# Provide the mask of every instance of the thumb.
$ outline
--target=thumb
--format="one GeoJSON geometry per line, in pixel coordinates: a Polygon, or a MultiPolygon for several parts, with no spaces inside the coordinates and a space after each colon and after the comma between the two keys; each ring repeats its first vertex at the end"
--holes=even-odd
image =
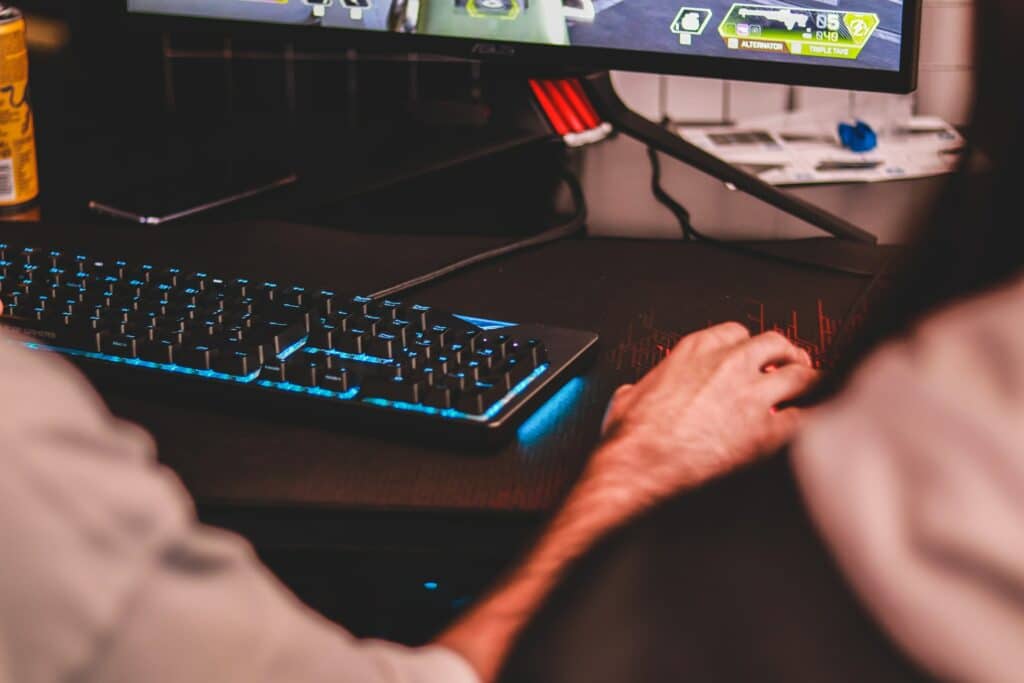
{"type": "Polygon", "coordinates": [[[622,399],[630,393],[634,386],[633,384],[624,384],[617,388],[609,402],[602,420],[600,434],[604,436],[613,420],[616,409],[622,399]]]}

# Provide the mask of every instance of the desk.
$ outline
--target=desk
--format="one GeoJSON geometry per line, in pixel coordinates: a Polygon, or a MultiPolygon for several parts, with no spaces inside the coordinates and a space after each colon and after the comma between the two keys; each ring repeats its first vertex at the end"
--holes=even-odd
{"type": "MultiPolygon", "coordinates": [[[[276,423],[129,395],[106,395],[115,413],[144,425],[157,438],[161,460],[181,476],[206,521],[237,530],[255,543],[265,562],[305,601],[358,634],[415,643],[428,639],[506,568],[571,485],[594,445],[606,402],[617,385],[637,379],[680,334],[731,318],[746,321],[755,331],[776,322],[814,346],[820,343],[819,321],[832,326],[864,284],[859,278],[788,266],[698,243],[594,238],[567,241],[484,265],[422,289],[415,298],[450,310],[596,330],[602,336],[599,357],[588,373],[557,395],[520,431],[521,439],[493,453],[469,454],[286,422],[276,423]],[[441,587],[427,593],[422,586],[428,579],[441,587]]],[[[13,243],[56,245],[116,257],[152,260],[227,276],[251,275],[343,290],[372,290],[489,247],[507,238],[486,237],[367,235],[301,225],[266,222],[220,226],[182,225],[155,229],[108,225],[0,224],[0,239],[13,243]]],[[[851,245],[827,239],[772,245],[776,249],[873,268],[885,258],[889,248],[851,245]]]]}
{"type": "MultiPolygon", "coordinates": [[[[520,440],[493,454],[468,454],[290,423],[273,423],[133,397],[109,395],[116,412],[144,425],[158,438],[162,460],[178,471],[199,503],[237,506],[542,514],[552,509],[570,484],[594,444],[604,407],[615,386],[637,378],[679,334],[729,319],[742,319],[756,331],[766,324],[796,325],[795,334],[819,344],[818,301],[825,317],[839,319],[864,282],[859,279],[788,266],[696,243],[594,239],[569,241],[519,255],[457,275],[416,293],[417,299],[456,311],[595,330],[602,335],[600,357],[591,371],[560,394],[520,431],[520,440]]],[[[359,235],[308,226],[266,223],[252,225],[167,227],[161,228],[39,226],[4,228],[4,239],[91,249],[92,253],[156,260],[227,275],[262,275],[282,281],[358,292],[382,286],[495,244],[496,238],[359,235]]],[[[782,247],[858,259],[868,266],[886,251],[821,240],[782,247]]]]}
{"type": "MultiPolygon", "coordinates": [[[[863,284],[855,278],[784,266],[705,245],[664,240],[678,235],[678,225],[650,196],[649,168],[642,146],[620,137],[584,150],[580,162],[594,239],[560,243],[468,271],[417,292],[415,298],[445,308],[504,319],[542,322],[595,330],[602,335],[600,355],[589,373],[556,397],[524,430],[522,439],[494,453],[473,455],[286,422],[275,423],[128,395],[107,395],[113,411],[148,428],[158,440],[161,460],[180,474],[205,520],[238,530],[254,542],[265,561],[305,602],[359,634],[420,643],[479,593],[511,560],[569,488],[597,440],[599,423],[609,396],[620,383],[635,380],[681,334],[727,319],[742,319],[756,330],[776,322],[813,344],[820,344],[819,323],[835,324],[863,284]],[[426,593],[427,579],[440,587],[426,593]]],[[[323,176],[332,188],[318,205],[275,195],[215,214],[221,225],[177,224],[157,229],[114,224],[85,212],[86,200],[108,193],[133,174],[131,141],[120,127],[78,120],[66,131],[55,125],[39,127],[44,224],[0,226],[0,241],[57,245],[124,258],[142,258],[230,276],[257,276],[343,290],[374,290],[537,229],[529,203],[547,210],[536,156],[512,157],[510,168],[470,169],[434,184],[451,188],[433,217],[403,189],[385,193],[384,207],[399,207],[394,221],[381,220],[376,206],[357,197],[352,206],[323,206],[343,183],[335,169],[323,176]],[[490,206],[492,194],[462,181],[478,175],[478,184],[503,188],[507,204],[490,206]],[[364,230],[362,235],[316,226],[328,223],[364,230]],[[252,216],[289,217],[294,223],[251,221],[252,216]],[[490,237],[428,234],[462,229],[490,237]],[[395,225],[417,235],[381,234],[395,225]]],[[[806,227],[675,162],[664,162],[666,187],[691,209],[697,226],[716,236],[792,237],[815,234],[806,227]]],[[[927,181],[868,188],[839,187],[800,189],[800,195],[863,223],[886,241],[898,240],[907,216],[916,214],[943,182],[927,181]],[[899,209],[875,213],[872,202],[899,209]]],[[[873,268],[885,257],[886,249],[857,247],[826,240],[773,246],[873,268]]],[[[217,158],[219,147],[194,144],[204,159],[217,158]]],[[[146,136],[155,137],[150,119],[139,119],[146,136]]],[[[139,150],[147,164],[162,159],[139,150]]]]}

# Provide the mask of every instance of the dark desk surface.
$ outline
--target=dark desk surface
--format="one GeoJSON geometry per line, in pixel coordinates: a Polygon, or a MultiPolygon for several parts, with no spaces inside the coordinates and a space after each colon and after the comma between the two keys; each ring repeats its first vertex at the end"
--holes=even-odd
{"type": "MultiPolygon", "coordinates": [[[[520,431],[520,439],[495,453],[470,454],[284,422],[276,423],[112,393],[107,397],[116,413],[145,425],[158,438],[162,460],[178,472],[201,504],[303,509],[542,513],[551,509],[572,481],[595,442],[604,407],[615,386],[636,379],[680,334],[726,319],[740,319],[756,330],[776,323],[812,345],[820,345],[863,285],[862,279],[789,266],[696,243],[591,239],[568,241],[483,266],[423,289],[413,298],[458,311],[595,330],[602,335],[600,358],[587,374],[556,397],[520,431]]],[[[3,241],[88,249],[93,253],[200,268],[226,276],[249,275],[345,290],[368,291],[496,244],[498,238],[426,236],[361,235],[307,226],[267,223],[159,228],[36,225],[0,226],[3,241]]],[[[886,251],[819,240],[773,247],[870,265],[880,262],[886,251]]]]}

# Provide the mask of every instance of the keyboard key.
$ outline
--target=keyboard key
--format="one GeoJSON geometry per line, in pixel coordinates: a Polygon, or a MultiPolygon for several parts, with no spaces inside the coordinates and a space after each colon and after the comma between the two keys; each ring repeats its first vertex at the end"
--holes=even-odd
{"type": "Polygon", "coordinates": [[[414,339],[410,325],[407,321],[401,320],[394,320],[384,325],[384,331],[394,336],[397,348],[400,349],[407,347],[414,339]]]}
{"type": "Polygon", "coordinates": [[[478,384],[462,393],[458,401],[458,408],[464,412],[471,414],[481,414],[487,411],[493,403],[502,398],[506,392],[501,387],[483,384],[478,384]]]}
{"type": "Polygon", "coordinates": [[[472,382],[476,382],[484,377],[486,373],[486,369],[481,364],[478,360],[472,360],[460,366],[460,372],[466,375],[472,382]]]}
{"type": "Polygon", "coordinates": [[[333,349],[336,339],[340,340],[341,332],[334,326],[328,323],[318,323],[310,330],[307,343],[310,346],[323,349],[333,349]]]}
{"type": "Polygon", "coordinates": [[[383,332],[368,340],[365,353],[372,356],[383,358],[394,358],[398,347],[397,341],[395,336],[386,332],[383,332]]]}
{"type": "Polygon", "coordinates": [[[501,358],[493,348],[479,348],[473,358],[486,371],[492,370],[501,364],[501,358]]]}
{"type": "Polygon", "coordinates": [[[250,283],[248,279],[240,278],[231,281],[227,283],[224,289],[226,295],[228,296],[241,298],[249,295],[250,283]]]}
{"type": "Polygon", "coordinates": [[[452,407],[452,400],[453,392],[451,388],[446,386],[436,386],[429,389],[424,397],[423,401],[424,405],[438,408],[447,409],[452,407]]]}
{"type": "Polygon", "coordinates": [[[111,335],[111,333],[101,333],[100,347],[100,351],[108,354],[126,358],[137,358],[140,342],[136,336],[131,334],[111,335]]]}
{"type": "Polygon", "coordinates": [[[274,349],[275,354],[280,354],[307,335],[305,326],[300,323],[288,325],[276,322],[271,322],[267,324],[267,330],[269,333],[269,341],[274,349]]]}
{"type": "Polygon", "coordinates": [[[471,353],[476,351],[477,349],[478,342],[481,337],[480,331],[475,329],[471,329],[463,332],[459,341],[471,353]]]}
{"type": "Polygon", "coordinates": [[[254,286],[254,296],[258,299],[263,299],[267,301],[276,301],[276,298],[280,289],[278,284],[273,282],[265,282],[254,286]]]}
{"type": "Polygon", "coordinates": [[[350,374],[347,368],[337,368],[324,371],[320,377],[319,384],[319,388],[340,392],[348,391],[350,387],[350,374]]]}
{"type": "Polygon", "coordinates": [[[331,325],[340,332],[344,332],[349,330],[354,316],[352,313],[346,310],[338,310],[325,317],[325,323],[331,325]]]}
{"type": "Polygon", "coordinates": [[[417,369],[423,365],[423,360],[417,352],[404,347],[395,354],[395,361],[404,365],[412,369],[417,369]]]}
{"type": "Polygon", "coordinates": [[[445,384],[454,390],[459,391],[463,391],[475,385],[475,379],[471,379],[465,372],[456,372],[454,373],[450,373],[445,376],[445,384]]]}
{"type": "Polygon", "coordinates": [[[399,302],[389,300],[385,300],[381,305],[379,309],[379,314],[385,321],[392,321],[402,318],[401,314],[402,310],[401,303],[399,302]]]}
{"type": "Polygon", "coordinates": [[[288,381],[302,386],[313,387],[318,385],[321,376],[325,370],[310,354],[298,353],[286,361],[286,372],[288,381]]]}
{"type": "Polygon", "coordinates": [[[510,380],[511,386],[516,385],[530,375],[534,368],[529,363],[517,358],[510,358],[506,361],[505,370],[510,380]]]}
{"type": "Polygon", "coordinates": [[[220,356],[220,350],[203,343],[186,345],[176,357],[176,364],[197,369],[208,370],[212,368],[214,363],[220,356]]]}
{"type": "Polygon", "coordinates": [[[547,362],[548,358],[545,346],[540,340],[535,339],[531,339],[526,342],[527,354],[528,359],[534,368],[538,367],[547,362]]]}
{"type": "Polygon", "coordinates": [[[351,312],[363,315],[372,312],[373,308],[372,309],[373,304],[372,300],[363,296],[357,296],[353,298],[348,306],[351,312]]]}
{"type": "Polygon", "coordinates": [[[426,334],[426,337],[437,347],[441,347],[445,346],[448,339],[450,330],[447,326],[441,325],[433,325],[426,334]]]}
{"type": "Polygon", "coordinates": [[[387,379],[370,377],[366,379],[363,384],[360,395],[364,397],[372,397],[409,403],[418,403],[424,394],[424,386],[419,382],[412,379],[401,378],[387,379]]]}
{"type": "Polygon", "coordinates": [[[431,323],[430,319],[431,307],[417,304],[407,307],[403,312],[402,318],[414,325],[417,329],[422,330],[428,329],[431,323]]]}
{"type": "Polygon", "coordinates": [[[336,350],[354,354],[359,354],[364,353],[365,343],[369,339],[369,335],[362,330],[358,329],[353,329],[342,334],[335,347],[336,350]]]}
{"type": "Polygon", "coordinates": [[[260,368],[260,358],[258,352],[242,350],[236,350],[217,359],[214,364],[213,369],[226,374],[237,376],[248,376],[260,368]]]}
{"type": "Polygon", "coordinates": [[[431,362],[431,366],[442,375],[446,374],[457,365],[446,355],[437,355],[431,362]]]}
{"type": "Polygon", "coordinates": [[[259,380],[266,380],[276,382],[285,382],[287,379],[287,371],[285,363],[276,359],[272,359],[264,362],[259,375],[259,380]]]}
{"type": "Polygon", "coordinates": [[[327,316],[333,314],[336,309],[335,293],[328,290],[322,290],[312,295],[311,301],[312,307],[323,315],[327,316]]]}
{"type": "Polygon", "coordinates": [[[507,348],[512,341],[510,335],[500,334],[490,338],[490,341],[487,345],[495,349],[496,353],[503,357],[506,355],[507,348]]]}
{"type": "Polygon", "coordinates": [[[371,335],[375,335],[382,330],[383,322],[379,316],[373,315],[366,315],[362,317],[357,317],[353,319],[352,324],[353,328],[359,329],[371,335]]]}
{"type": "Polygon", "coordinates": [[[281,303],[287,305],[302,306],[307,300],[307,295],[303,287],[293,286],[284,289],[275,300],[281,303]]]}
{"type": "Polygon", "coordinates": [[[138,353],[138,358],[148,361],[159,363],[174,363],[174,349],[176,345],[167,343],[167,340],[157,339],[152,339],[141,344],[138,353]]]}
{"type": "Polygon", "coordinates": [[[436,347],[432,341],[428,339],[421,339],[413,344],[412,349],[418,353],[420,357],[426,360],[429,360],[433,358],[436,347]]]}

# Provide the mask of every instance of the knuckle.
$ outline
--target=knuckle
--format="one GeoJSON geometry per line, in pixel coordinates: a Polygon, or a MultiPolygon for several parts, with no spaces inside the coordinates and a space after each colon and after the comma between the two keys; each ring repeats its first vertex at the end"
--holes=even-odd
{"type": "Polygon", "coordinates": [[[759,338],[765,345],[782,348],[792,346],[791,341],[780,332],[774,330],[763,333],[759,338]]]}
{"type": "Polygon", "coordinates": [[[702,352],[711,351],[734,344],[750,337],[750,332],[745,326],[737,322],[727,322],[718,324],[687,336],[681,341],[680,346],[686,343],[694,352],[702,352]]]}
{"type": "Polygon", "coordinates": [[[793,375],[795,380],[802,384],[814,381],[820,374],[814,369],[808,366],[802,365],[792,365],[790,371],[793,375]]]}
{"type": "Polygon", "coordinates": [[[700,339],[700,332],[682,337],[674,346],[670,355],[678,353],[683,354],[693,350],[699,343],[700,339]]]}
{"type": "Polygon", "coordinates": [[[731,373],[737,370],[746,368],[747,351],[742,349],[737,349],[723,355],[719,362],[719,369],[724,372],[731,373]]]}
{"type": "Polygon", "coordinates": [[[623,384],[617,388],[614,392],[612,397],[612,401],[614,401],[621,398],[628,393],[635,386],[632,384],[623,384]]]}
{"type": "Polygon", "coordinates": [[[732,339],[736,338],[741,339],[750,337],[750,330],[744,325],[735,321],[730,321],[721,324],[713,328],[721,334],[726,336],[732,339]]]}
{"type": "Polygon", "coordinates": [[[804,372],[803,367],[790,365],[776,371],[769,380],[769,384],[774,386],[776,390],[791,392],[798,391],[805,387],[810,383],[812,376],[804,372]]]}

